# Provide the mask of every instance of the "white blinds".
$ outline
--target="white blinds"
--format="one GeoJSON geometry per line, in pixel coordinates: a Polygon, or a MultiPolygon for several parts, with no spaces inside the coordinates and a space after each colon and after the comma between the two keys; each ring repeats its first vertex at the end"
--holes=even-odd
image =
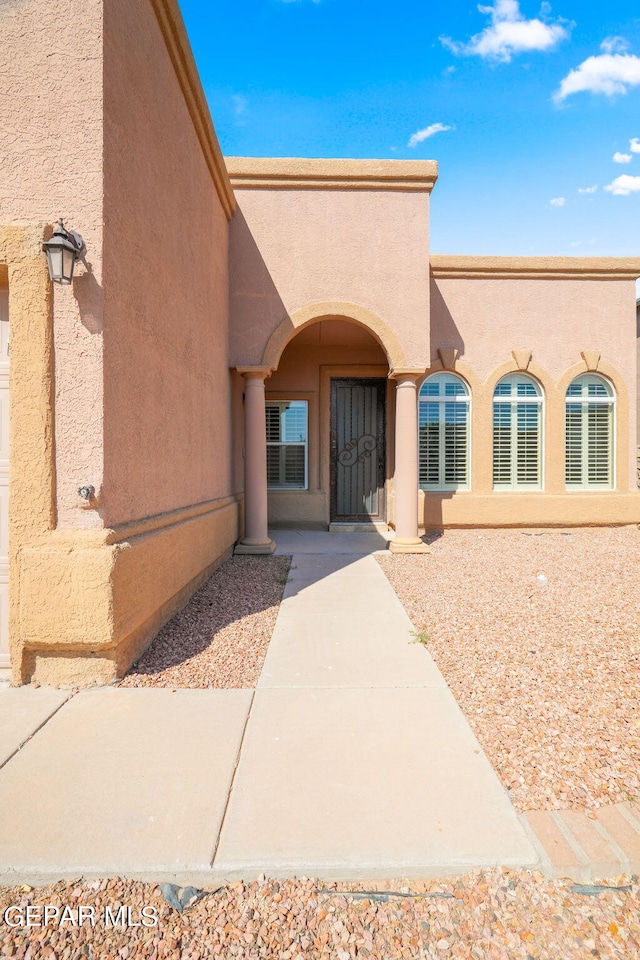
{"type": "Polygon", "coordinates": [[[493,410],[493,484],[495,489],[540,489],[542,485],[542,409],[543,399],[540,387],[532,378],[522,374],[514,374],[502,379],[495,388],[493,410]]]}
{"type": "Polygon", "coordinates": [[[307,489],[307,401],[266,401],[267,473],[267,485],[271,488],[307,489]]]}
{"type": "Polygon", "coordinates": [[[419,397],[419,481],[422,489],[469,489],[469,393],[466,384],[456,375],[440,373],[428,378],[422,386],[419,397]]]}
{"type": "Polygon", "coordinates": [[[596,488],[611,489],[613,484],[614,395],[611,385],[603,378],[593,375],[583,375],[570,383],[566,396],[566,446],[565,479],[568,488],[596,488]]]}

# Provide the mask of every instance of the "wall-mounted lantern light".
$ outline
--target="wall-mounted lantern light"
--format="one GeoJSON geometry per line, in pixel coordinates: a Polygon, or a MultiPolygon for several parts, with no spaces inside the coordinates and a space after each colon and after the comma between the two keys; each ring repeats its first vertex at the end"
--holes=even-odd
{"type": "Polygon", "coordinates": [[[71,284],[76,260],[84,256],[86,252],[86,246],[83,239],[79,234],[64,227],[63,220],[59,219],[58,223],[54,229],[51,239],[43,243],[43,249],[46,253],[50,278],[54,282],[62,284],[71,284]]]}

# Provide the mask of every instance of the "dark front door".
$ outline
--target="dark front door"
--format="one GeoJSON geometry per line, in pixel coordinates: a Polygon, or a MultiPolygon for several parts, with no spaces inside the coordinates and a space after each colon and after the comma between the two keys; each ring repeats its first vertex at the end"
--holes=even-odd
{"type": "Polygon", "coordinates": [[[360,522],[371,520],[385,521],[385,411],[386,379],[331,379],[331,520],[335,522],[345,521],[360,522]]]}

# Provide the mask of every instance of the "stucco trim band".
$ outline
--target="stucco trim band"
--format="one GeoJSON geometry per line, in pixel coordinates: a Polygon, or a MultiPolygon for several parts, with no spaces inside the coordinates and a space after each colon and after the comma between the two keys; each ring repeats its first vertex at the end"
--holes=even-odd
{"type": "Polygon", "coordinates": [[[555,494],[544,492],[494,492],[486,494],[420,491],[420,522],[426,529],[496,527],[514,527],[527,528],[538,527],[607,526],[637,524],[640,520],[640,495],[636,493],[592,492],[570,492],[555,494]]]}
{"type": "Polygon", "coordinates": [[[239,532],[239,507],[235,498],[225,498],[204,511],[110,544],[107,539],[118,534],[114,531],[55,531],[21,552],[20,661],[14,666],[16,682],[32,680],[48,684],[83,686],[111,682],[123,675],[166,621],[176,613],[219,563],[228,557],[239,532]]]}
{"type": "Polygon", "coordinates": [[[224,161],[181,14],[176,0],[151,0],[152,5],[198,138],[215,187],[228,220],[232,217],[235,210],[235,199],[224,161]]]}
{"type": "Polygon", "coordinates": [[[332,159],[226,157],[225,160],[232,186],[237,189],[267,189],[386,190],[419,191],[430,193],[438,177],[437,161],[427,160],[423,161],[332,159]]]}
{"type": "Polygon", "coordinates": [[[435,278],[481,278],[510,279],[520,278],[602,280],[634,280],[640,276],[640,257],[519,257],[430,255],[431,274],[435,278]]]}

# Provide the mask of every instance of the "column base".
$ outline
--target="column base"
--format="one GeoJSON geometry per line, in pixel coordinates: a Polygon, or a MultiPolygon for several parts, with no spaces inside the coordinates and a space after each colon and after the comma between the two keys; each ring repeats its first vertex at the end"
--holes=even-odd
{"type": "Polygon", "coordinates": [[[388,548],[390,552],[397,554],[427,554],[431,552],[429,547],[419,538],[407,538],[397,537],[388,542],[388,548]]]}
{"type": "Polygon", "coordinates": [[[239,541],[234,548],[234,555],[272,555],[276,548],[276,543],[270,538],[265,541],[259,542],[251,542],[239,541]]]}

